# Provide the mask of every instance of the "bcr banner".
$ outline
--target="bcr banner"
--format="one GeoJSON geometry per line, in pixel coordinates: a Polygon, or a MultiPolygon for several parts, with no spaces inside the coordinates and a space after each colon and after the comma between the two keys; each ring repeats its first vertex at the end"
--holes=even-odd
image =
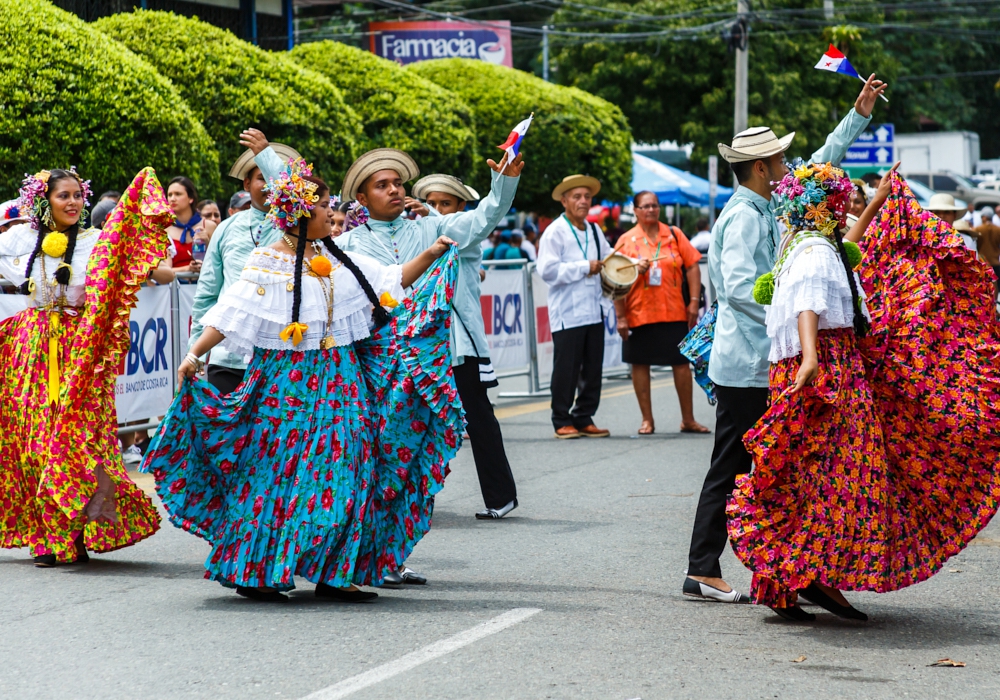
{"type": "Polygon", "coordinates": [[[129,325],[130,347],[123,360],[116,383],[116,406],[119,423],[157,417],[165,413],[173,398],[173,376],[170,286],[153,287],[144,287],[139,290],[137,304],[130,314],[129,325]]]}
{"type": "Polygon", "coordinates": [[[523,286],[524,274],[521,269],[489,269],[481,286],[481,307],[491,360],[495,369],[521,369],[528,365],[529,359],[525,326],[525,316],[530,310],[526,309],[523,286]]]}

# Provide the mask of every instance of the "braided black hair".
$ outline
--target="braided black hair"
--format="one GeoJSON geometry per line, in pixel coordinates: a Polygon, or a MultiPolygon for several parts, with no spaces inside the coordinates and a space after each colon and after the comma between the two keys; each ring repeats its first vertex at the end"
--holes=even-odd
{"type": "Polygon", "coordinates": [[[293,297],[292,323],[298,323],[301,303],[301,292],[302,272],[307,241],[306,225],[301,218],[299,222],[296,250],[293,297]]]}
{"type": "MultiPolygon", "coordinates": [[[[64,286],[70,284],[72,273],[71,266],[79,231],[79,222],[70,227],[65,233],[68,239],[67,247],[62,259],[68,266],[58,268],[54,276],[57,283],[64,286]]],[[[43,240],[46,234],[52,230],[45,224],[39,221],[39,228],[35,245],[27,264],[24,275],[26,279],[18,289],[19,293],[29,295],[30,279],[31,273],[38,256],[41,252],[43,240]]],[[[52,169],[46,185],[46,194],[51,191],[53,185],[60,180],[68,178],[73,178],[79,181],[79,177],[73,172],[62,169],[52,169]]]]}
{"type": "Polygon", "coordinates": [[[370,283],[351,257],[336,245],[332,237],[325,237],[323,242],[329,252],[343,264],[353,274],[373,305],[373,319],[376,327],[381,327],[387,324],[390,319],[389,313],[382,305],[370,283]]]}
{"type": "Polygon", "coordinates": [[[851,291],[854,311],[854,327],[855,335],[859,338],[866,336],[868,333],[870,325],[863,313],[856,281],[853,269],[850,264],[846,249],[844,245],[842,233],[839,227],[835,228],[836,243],[839,254],[847,275],[851,291]]]}

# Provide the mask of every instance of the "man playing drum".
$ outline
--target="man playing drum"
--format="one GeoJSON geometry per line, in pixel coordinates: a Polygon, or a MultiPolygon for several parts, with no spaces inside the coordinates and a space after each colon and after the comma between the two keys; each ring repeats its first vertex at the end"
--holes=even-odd
{"type": "Polygon", "coordinates": [[[548,312],[554,347],[551,395],[552,420],[556,438],[609,437],[610,431],[596,427],[592,419],[600,403],[604,347],[604,319],[612,312],[612,301],[603,297],[599,275],[605,258],[613,251],[596,225],[586,220],[593,198],[602,186],[596,178],[583,175],[572,175],[563,179],[552,192],[552,198],[562,204],[565,212],[546,228],[540,240],[537,262],[538,272],[548,285],[548,312]]]}

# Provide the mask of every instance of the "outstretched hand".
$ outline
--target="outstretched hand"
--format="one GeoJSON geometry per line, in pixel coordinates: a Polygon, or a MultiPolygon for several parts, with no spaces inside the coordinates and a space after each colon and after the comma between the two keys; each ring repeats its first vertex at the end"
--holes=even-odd
{"type": "Polygon", "coordinates": [[[877,80],[873,72],[867,80],[856,101],[854,108],[857,113],[866,118],[871,116],[875,103],[884,92],[888,85],[882,81],[877,80]]]}
{"type": "Polygon", "coordinates": [[[504,156],[499,163],[491,159],[487,159],[487,163],[494,172],[501,173],[506,176],[513,177],[519,177],[524,167],[523,158],[523,154],[518,154],[515,159],[508,164],[509,154],[505,152],[504,156]]]}
{"type": "Polygon", "coordinates": [[[895,172],[902,162],[898,160],[887,173],[882,178],[877,189],[875,199],[884,202],[889,196],[891,189],[892,173],[895,172]]]}
{"type": "Polygon", "coordinates": [[[243,131],[240,136],[240,144],[245,147],[250,149],[256,157],[258,155],[269,146],[268,138],[259,130],[254,128],[250,128],[243,131]]]}

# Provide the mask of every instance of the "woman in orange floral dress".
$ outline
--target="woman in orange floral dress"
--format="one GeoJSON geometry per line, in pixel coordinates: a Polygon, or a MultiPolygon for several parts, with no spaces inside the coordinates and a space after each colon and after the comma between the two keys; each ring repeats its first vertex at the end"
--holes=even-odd
{"type": "Polygon", "coordinates": [[[137,176],[100,231],[81,227],[90,188],[72,169],[44,171],[25,179],[20,204],[32,221],[11,228],[0,240],[0,275],[14,283],[29,300],[29,308],[0,323],[0,533],[0,548],[30,548],[38,567],[88,560],[87,550],[105,552],[131,545],[153,534],[160,525],[155,505],[127,477],[115,433],[116,421],[114,390],[118,364],[129,346],[128,315],[140,285],[167,254],[169,243],[165,230],[172,216],[154,172],[147,168],[137,176]]]}

